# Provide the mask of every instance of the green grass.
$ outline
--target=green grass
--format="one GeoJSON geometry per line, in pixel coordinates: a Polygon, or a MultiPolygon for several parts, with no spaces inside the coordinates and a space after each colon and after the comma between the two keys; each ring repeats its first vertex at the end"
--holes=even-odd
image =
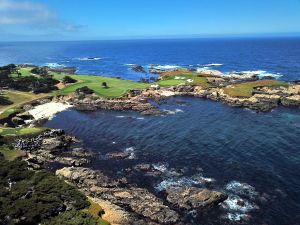
{"type": "MultiPolygon", "coordinates": [[[[78,81],[78,83],[70,84],[58,91],[53,92],[57,95],[66,95],[75,92],[79,88],[86,86],[93,90],[97,95],[107,97],[115,98],[124,96],[129,90],[136,89],[144,89],[150,86],[148,85],[150,84],[140,83],[132,81],[100,76],[82,75],[68,75],[78,81]],[[109,88],[102,88],[102,82],[106,82],[109,88]]],[[[65,75],[61,75],[55,74],[53,78],[61,81],[65,75]]]]}
{"type": "Polygon", "coordinates": [[[172,80],[162,80],[157,82],[160,86],[164,87],[168,87],[175,86],[182,84],[185,84],[185,80],[176,80],[170,79],[172,80]]]}
{"type": "Polygon", "coordinates": [[[11,161],[12,161],[17,158],[23,155],[25,153],[22,151],[18,150],[14,150],[5,145],[1,145],[3,146],[0,146],[0,154],[1,152],[4,156],[6,160],[11,161]]]}
{"type": "Polygon", "coordinates": [[[181,84],[195,85],[196,86],[208,87],[209,85],[207,78],[202,76],[197,76],[196,74],[188,73],[181,73],[177,72],[175,73],[169,73],[162,76],[163,78],[163,80],[158,81],[158,84],[163,87],[167,87],[174,86],[181,84]],[[194,80],[192,81],[194,82],[190,83],[185,82],[189,79],[194,80]],[[185,79],[175,79],[177,77],[181,77],[185,79]]]}
{"type": "MultiPolygon", "coordinates": [[[[37,76],[39,75],[35,75],[31,73],[31,70],[34,68],[30,67],[26,67],[24,68],[18,68],[18,69],[22,76],[37,76]]],[[[10,76],[17,77],[17,74],[15,73],[10,76]]]]}
{"type": "Polygon", "coordinates": [[[31,135],[35,135],[40,133],[46,130],[46,128],[7,128],[1,127],[0,130],[0,135],[5,136],[20,136],[31,135]]]}
{"type": "Polygon", "coordinates": [[[245,97],[247,98],[252,96],[253,94],[254,88],[259,87],[271,87],[286,86],[290,85],[287,83],[282,81],[272,80],[258,80],[260,81],[249,82],[241,84],[237,84],[230,87],[224,89],[225,94],[227,94],[232,97],[245,97]]]}
{"type": "Polygon", "coordinates": [[[4,119],[12,115],[13,114],[17,113],[21,113],[23,110],[20,108],[9,108],[5,110],[0,114],[0,119],[4,119]]]}
{"type": "Polygon", "coordinates": [[[2,119],[6,118],[12,114],[15,113],[23,111],[20,109],[21,105],[22,105],[28,102],[33,101],[40,98],[47,96],[47,94],[36,94],[29,92],[24,92],[13,90],[5,90],[2,92],[3,96],[6,96],[9,100],[13,102],[13,104],[11,105],[5,105],[7,106],[0,105],[0,119],[2,119]]]}
{"type": "Polygon", "coordinates": [[[88,208],[83,210],[83,211],[88,213],[97,218],[98,218],[99,222],[99,225],[109,225],[111,224],[107,221],[101,218],[101,216],[104,212],[101,206],[98,204],[94,202],[90,199],[89,198],[90,206],[88,208]]]}

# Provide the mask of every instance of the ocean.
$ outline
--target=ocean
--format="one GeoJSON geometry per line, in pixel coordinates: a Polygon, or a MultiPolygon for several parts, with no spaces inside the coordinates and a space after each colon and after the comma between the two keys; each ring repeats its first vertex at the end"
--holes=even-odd
{"type": "MultiPolygon", "coordinates": [[[[278,108],[268,113],[257,113],[247,109],[233,108],[218,102],[188,97],[173,97],[158,107],[167,112],[167,116],[143,116],[135,112],[111,112],[107,111],[83,112],[71,110],[60,113],[50,121],[46,123],[47,127],[64,129],[68,133],[74,135],[83,140],[83,145],[100,155],[93,160],[91,167],[99,169],[112,176],[120,177],[126,176],[133,182],[162,198],[164,189],[173,185],[185,185],[203,187],[226,192],[230,197],[217,210],[195,217],[192,213],[186,216],[186,224],[245,224],[296,225],[300,223],[300,111],[296,109],[278,108]],[[131,168],[140,163],[148,163],[161,172],[161,176],[149,176],[143,173],[136,172],[131,168]],[[118,161],[107,159],[105,154],[117,151],[125,151],[131,154],[130,159],[118,161]],[[184,171],[180,176],[176,171],[184,171]],[[238,203],[242,201],[243,207],[238,203]]],[[[135,64],[147,67],[153,64],[161,68],[175,68],[179,66],[216,69],[225,73],[247,71],[256,71],[262,76],[274,76],[277,80],[300,80],[300,39],[292,38],[266,39],[212,39],[176,40],[108,41],[16,43],[0,43],[0,64],[17,63],[28,63],[40,65],[63,66],[77,66],[77,73],[118,76],[124,79],[138,80],[145,75],[133,72],[130,65],[135,64]]]]}
{"type": "Polygon", "coordinates": [[[152,65],[156,65],[160,68],[174,68],[184,66],[184,67],[214,69],[229,73],[230,72],[253,71],[263,76],[273,76],[279,79],[286,80],[300,80],[300,38],[281,38],[273,39],[269,38],[261,39],[245,39],[202,39],[176,40],[147,40],[103,41],[45,42],[38,42],[0,43],[0,65],[12,63],[20,64],[25,63],[39,65],[46,65],[54,67],[69,66],[73,66],[77,67],[77,72],[84,74],[93,74],[111,76],[117,76],[127,79],[138,80],[145,75],[136,73],[131,70],[131,65],[136,64],[144,66],[146,68],[152,65]]]}

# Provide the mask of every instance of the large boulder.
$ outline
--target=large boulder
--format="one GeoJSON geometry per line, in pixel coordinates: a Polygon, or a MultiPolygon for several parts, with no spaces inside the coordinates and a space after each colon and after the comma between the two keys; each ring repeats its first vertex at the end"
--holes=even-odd
{"type": "Polygon", "coordinates": [[[197,210],[199,211],[211,208],[226,200],[229,197],[225,194],[220,192],[212,191],[206,189],[194,187],[172,187],[168,189],[167,190],[167,200],[172,204],[182,209],[187,210],[197,210]]]}

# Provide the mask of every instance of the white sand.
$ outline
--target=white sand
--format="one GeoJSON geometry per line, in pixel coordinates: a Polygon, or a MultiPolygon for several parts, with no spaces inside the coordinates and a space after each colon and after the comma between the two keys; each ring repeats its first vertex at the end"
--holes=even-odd
{"type": "Polygon", "coordinates": [[[54,102],[50,102],[45,104],[39,105],[28,111],[36,120],[43,119],[49,119],[53,118],[54,115],[58,113],[66,110],[72,107],[71,105],[63,103],[54,102]]]}

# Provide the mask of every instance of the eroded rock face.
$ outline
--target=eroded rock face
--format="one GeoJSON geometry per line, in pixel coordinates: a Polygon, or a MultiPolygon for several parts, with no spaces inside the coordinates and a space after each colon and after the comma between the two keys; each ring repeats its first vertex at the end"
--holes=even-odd
{"type": "Polygon", "coordinates": [[[226,200],[228,196],[227,195],[223,193],[195,187],[175,187],[167,189],[167,200],[174,205],[175,205],[182,209],[188,210],[192,210],[194,209],[199,211],[211,208],[216,206],[220,203],[226,200]]]}
{"type": "Polygon", "coordinates": [[[57,130],[53,129],[45,132],[33,138],[22,139],[18,139],[14,145],[14,148],[25,151],[27,154],[27,160],[30,165],[34,168],[38,168],[50,162],[58,162],[66,165],[75,166],[81,166],[90,162],[89,158],[92,154],[88,152],[81,148],[75,148],[74,151],[69,147],[76,141],[74,137],[69,136],[65,134],[63,130],[57,130]]]}
{"type": "Polygon", "coordinates": [[[91,99],[93,98],[86,97],[85,99],[81,100],[75,98],[71,100],[75,108],[79,110],[95,110],[99,109],[110,110],[120,111],[131,110],[137,111],[143,114],[152,115],[162,115],[163,113],[157,108],[151,104],[146,101],[143,97],[137,97],[126,99],[114,99],[98,98],[95,100],[91,99]]]}
{"type": "Polygon", "coordinates": [[[176,224],[180,219],[178,213],[166,206],[162,201],[145,189],[132,186],[128,184],[126,180],[114,180],[109,178],[100,172],[85,168],[79,167],[75,168],[71,167],[66,167],[57,171],[56,174],[69,180],[86,193],[86,194],[102,200],[106,200],[122,208],[125,208],[130,213],[131,221],[127,224],[176,224]],[[142,218],[144,219],[137,219],[142,218]]]}

